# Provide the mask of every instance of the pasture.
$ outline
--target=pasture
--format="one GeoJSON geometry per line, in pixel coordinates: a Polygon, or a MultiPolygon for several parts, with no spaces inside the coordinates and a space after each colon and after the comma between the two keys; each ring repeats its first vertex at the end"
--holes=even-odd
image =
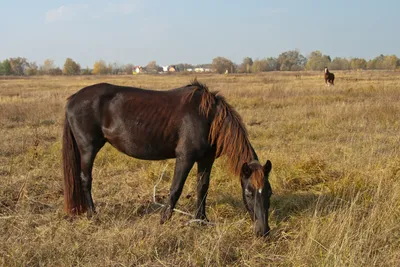
{"type": "MultiPolygon", "coordinates": [[[[93,173],[93,196],[98,212],[90,221],[84,216],[73,219],[66,217],[63,207],[63,188],[60,139],[66,98],[84,86],[101,82],[163,90],[187,85],[194,75],[163,75],[0,78],[0,265],[7,266],[269,266],[400,266],[400,72],[335,72],[335,86],[325,86],[323,72],[275,72],[256,75],[199,75],[198,80],[207,84],[210,89],[220,91],[243,118],[253,146],[262,162],[270,159],[273,167],[270,177],[273,194],[271,199],[270,234],[266,239],[255,238],[251,221],[242,201],[239,177],[232,175],[225,166],[223,158],[216,160],[211,176],[207,205],[207,216],[215,225],[202,226],[195,223],[188,223],[190,217],[177,213],[164,225],[160,225],[160,207],[153,203],[153,188],[160,178],[156,194],[157,202],[163,202],[167,198],[175,161],[142,161],[124,155],[107,144],[100,152],[95,161],[93,173]]],[[[189,175],[177,208],[193,214],[196,200],[196,167],[189,175]]]]}

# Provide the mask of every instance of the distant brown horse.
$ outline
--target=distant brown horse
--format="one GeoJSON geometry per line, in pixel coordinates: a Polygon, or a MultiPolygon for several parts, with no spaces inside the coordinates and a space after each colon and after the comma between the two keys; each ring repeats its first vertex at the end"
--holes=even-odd
{"type": "Polygon", "coordinates": [[[87,212],[90,217],[95,211],[91,193],[93,162],[99,150],[107,142],[125,154],[142,160],[157,160],[177,158],[168,202],[161,214],[161,224],[169,219],[181,194],[186,178],[195,162],[198,168],[197,181],[197,199],[196,218],[207,220],[205,206],[211,170],[214,160],[221,155],[226,155],[231,171],[240,177],[244,204],[254,222],[255,233],[260,236],[267,234],[270,229],[268,225],[268,213],[272,191],[268,178],[272,166],[269,160],[263,166],[259,163],[258,158],[248,138],[247,132],[240,116],[221,96],[209,91],[207,87],[195,80],[187,86],[167,91],[146,90],[138,88],[118,86],[104,83],[93,85],[82,89],[67,99],[63,138],[64,202],[66,212],[72,215],[87,212]]]}
{"type": "Polygon", "coordinates": [[[326,85],[334,85],[334,81],[335,77],[333,73],[329,72],[328,68],[326,67],[325,66],[324,77],[326,85]]]}

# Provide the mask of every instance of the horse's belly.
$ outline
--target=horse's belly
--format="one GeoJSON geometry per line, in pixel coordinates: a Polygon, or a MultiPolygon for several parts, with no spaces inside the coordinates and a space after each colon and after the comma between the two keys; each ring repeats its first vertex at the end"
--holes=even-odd
{"type": "Polygon", "coordinates": [[[146,160],[160,160],[172,158],[175,158],[175,149],[174,149],[170,147],[153,145],[149,144],[139,147],[137,146],[132,148],[125,152],[128,155],[135,158],[146,160]]]}
{"type": "Polygon", "coordinates": [[[163,120],[163,123],[155,120],[145,119],[139,116],[133,116],[136,114],[131,114],[132,120],[122,116],[114,116],[110,122],[105,124],[102,129],[105,139],[116,148],[122,152],[132,157],[147,160],[159,160],[172,158],[176,158],[175,151],[178,140],[178,135],[179,129],[175,126],[166,127],[166,123],[164,121],[168,122],[168,119],[163,120]]]}
{"type": "Polygon", "coordinates": [[[160,160],[172,158],[176,158],[175,151],[175,145],[171,142],[154,142],[154,139],[151,143],[149,140],[138,141],[130,140],[123,140],[116,138],[110,139],[107,140],[110,144],[120,151],[132,157],[145,160],[160,160]]]}

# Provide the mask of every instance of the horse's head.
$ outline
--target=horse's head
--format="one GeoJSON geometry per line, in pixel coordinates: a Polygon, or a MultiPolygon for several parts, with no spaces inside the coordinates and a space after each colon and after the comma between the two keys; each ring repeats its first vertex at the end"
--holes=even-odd
{"type": "Polygon", "coordinates": [[[325,67],[324,72],[327,73],[328,73],[328,69],[329,68],[325,67]]]}
{"type": "Polygon", "coordinates": [[[243,200],[246,207],[254,223],[254,229],[257,236],[266,236],[270,230],[268,223],[268,212],[270,205],[270,198],[272,194],[272,190],[268,178],[272,165],[268,159],[266,163],[263,167],[258,161],[253,161],[249,163],[244,163],[241,170],[241,180],[243,200]]]}

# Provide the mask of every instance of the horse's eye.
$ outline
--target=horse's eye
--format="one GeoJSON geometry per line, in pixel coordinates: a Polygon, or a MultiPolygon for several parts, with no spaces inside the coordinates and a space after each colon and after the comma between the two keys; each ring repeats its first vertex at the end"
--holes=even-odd
{"type": "Polygon", "coordinates": [[[245,195],[248,197],[252,197],[252,192],[250,190],[246,189],[245,190],[245,195]]]}

